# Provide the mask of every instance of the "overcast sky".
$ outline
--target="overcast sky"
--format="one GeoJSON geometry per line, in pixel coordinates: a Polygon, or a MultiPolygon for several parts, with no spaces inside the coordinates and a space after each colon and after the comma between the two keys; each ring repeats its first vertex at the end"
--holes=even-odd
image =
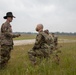
{"type": "Polygon", "coordinates": [[[3,15],[4,16],[7,14],[5,13],[10,11],[13,12],[13,15],[16,16],[16,17],[11,24],[14,32],[18,31],[21,32],[35,32],[35,28],[37,24],[42,23],[44,25],[44,29],[49,29],[50,32],[57,32],[55,31],[64,32],[76,32],[76,0],[0,0],[0,27],[2,23],[6,21],[3,19],[3,15]]]}

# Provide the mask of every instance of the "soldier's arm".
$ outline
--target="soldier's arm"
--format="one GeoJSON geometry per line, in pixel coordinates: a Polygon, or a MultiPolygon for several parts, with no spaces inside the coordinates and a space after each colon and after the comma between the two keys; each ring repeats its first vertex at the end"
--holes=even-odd
{"type": "Polygon", "coordinates": [[[39,35],[37,35],[35,43],[33,49],[37,49],[40,48],[41,44],[42,36],[40,33],[39,35]]]}
{"type": "Polygon", "coordinates": [[[6,26],[4,26],[4,23],[1,28],[1,32],[6,36],[14,38],[17,37],[21,36],[19,35],[21,34],[16,34],[16,35],[9,31],[11,30],[6,26]]]}
{"type": "Polygon", "coordinates": [[[3,33],[6,34],[4,35],[10,37],[15,38],[21,36],[20,34],[15,34],[8,32],[3,33]]]}
{"type": "Polygon", "coordinates": [[[15,38],[21,36],[20,34],[14,34],[10,32],[5,32],[5,35],[9,37],[15,38]]]}
{"type": "Polygon", "coordinates": [[[20,34],[13,34],[12,36],[13,38],[21,36],[20,34]]]}

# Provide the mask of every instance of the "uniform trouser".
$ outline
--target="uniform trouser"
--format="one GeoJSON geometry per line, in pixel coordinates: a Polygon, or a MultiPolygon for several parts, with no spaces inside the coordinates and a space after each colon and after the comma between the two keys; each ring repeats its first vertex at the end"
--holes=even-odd
{"type": "Polygon", "coordinates": [[[12,45],[1,45],[0,54],[0,65],[5,64],[7,63],[10,58],[10,54],[13,47],[12,45]]]}
{"type": "Polygon", "coordinates": [[[44,58],[48,58],[50,54],[50,53],[48,49],[43,49],[33,50],[33,49],[28,52],[29,57],[32,62],[36,62],[36,57],[41,58],[39,59],[44,58]]]}

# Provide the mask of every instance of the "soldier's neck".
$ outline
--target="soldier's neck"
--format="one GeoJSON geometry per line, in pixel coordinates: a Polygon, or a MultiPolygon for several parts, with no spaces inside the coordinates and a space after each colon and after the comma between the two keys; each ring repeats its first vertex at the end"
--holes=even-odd
{"type": "Polygon", "coordinates": [[[40,29],[39,32],[42,32],[43,30],[44,29],[40,29]]]}
{"type": "Polygon", "coordinates": [[[7,23],[10,23],[10,21],[6,20],[7,23]]]}

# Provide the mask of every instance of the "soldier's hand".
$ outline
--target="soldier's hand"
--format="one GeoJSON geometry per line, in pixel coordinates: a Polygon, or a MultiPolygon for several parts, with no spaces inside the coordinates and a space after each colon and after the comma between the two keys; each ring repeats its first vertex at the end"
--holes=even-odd
{"type": "Polygon", "coordinates": [[[21,34],[17,34],[17,37],[21,36],[21,34]]]}
{"type": "Polygon", "coordinates": [[[18,36],[21,36],[21,34],[18,34],[18,36]]]}

